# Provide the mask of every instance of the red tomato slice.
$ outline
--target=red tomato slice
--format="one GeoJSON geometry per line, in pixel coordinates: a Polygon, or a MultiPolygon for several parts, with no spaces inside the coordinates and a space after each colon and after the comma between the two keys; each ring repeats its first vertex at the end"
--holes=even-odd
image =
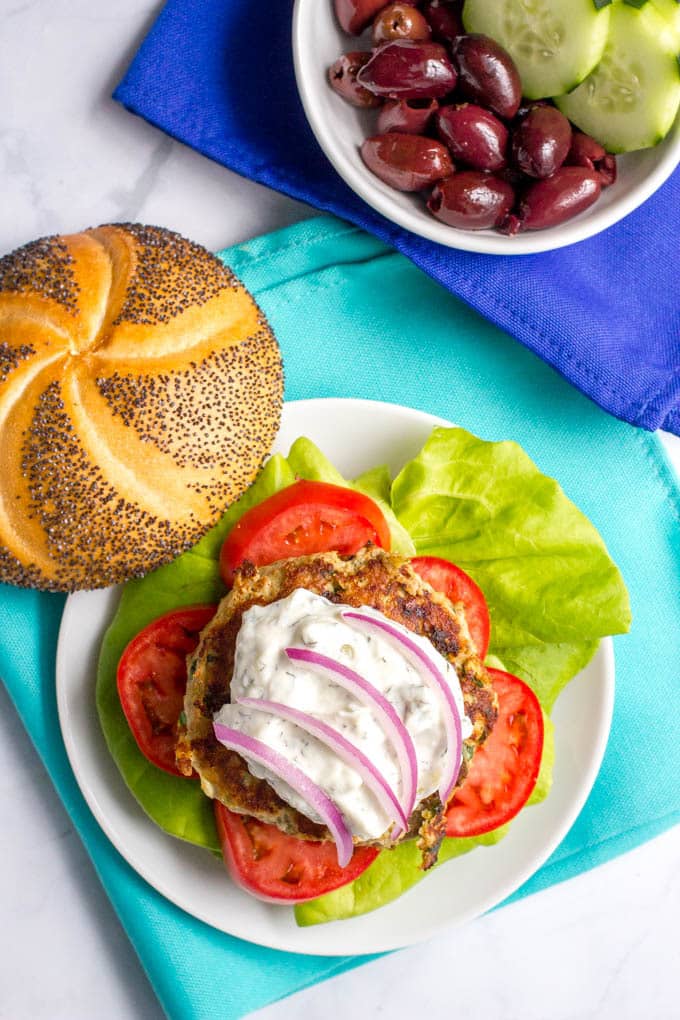
{"type": "Polygon", "coordinates": [[[418,574],[436,590],[448,597],[450,601],[463,603],[466,618],[471,637],[480,658],[484,660],[488,650],[490,634],[490,619],[488,607],[482,591],[469,575],[453,563],[438,557],[424,556],[411,559],[411,564],[418,574]]]}
{"type": "Polygon", "coordinates": [[[378,855],[378,847],[360,847],[355,850],[349,864],[344,868],[338,867],[336,845],[331,842],[311,842],[287,835],[274,826],[231,811],[215,800],[215,817],[226,867],[235,883],[252,895],[265,901],[291,904],[311,899],[351,882],[363,872],[378,855]]]}
{"type": "Polygon", "coordinates": [[[178,718],[182,710],[187,679],[186,658],[197,646],[200,632],[214,615],[217,607],[213,605],[200,605],[172,611],[151,622],[128,644],[121,657],[117,672],[117,687],[122,708],[134,737],[142,753],[155,765],[174,775],[181,775],[175,764],[175,748],[178,718]]]}
{"type": "Polygon", "coordinates": [[[333,550],[351,556],[369,541],[386,549],[390,549],[390,532],[384,516],[373,499],[353,490],[322,482],[301,480],[275,494],[245,513],[226,538],[220,554],[220,570],[226,585],[232,585],[235,568],[247,560],[260,567],[286,558],[333,550]]]}
{"type": "Polygon", "coordinates": [[[510,821],[522,808],[534,789],[539,772],[542,754],[544,734],[543,718],[539,702],[534,693],[522,680],[506,672],[490,668],[488,670],[499,699],[499,715],[493,730],[483,745],[476,750],[468,775],[461,787],[456,791],[446,811],[448,836],[463,837],[479,835],[490,831],[510,821]]]}

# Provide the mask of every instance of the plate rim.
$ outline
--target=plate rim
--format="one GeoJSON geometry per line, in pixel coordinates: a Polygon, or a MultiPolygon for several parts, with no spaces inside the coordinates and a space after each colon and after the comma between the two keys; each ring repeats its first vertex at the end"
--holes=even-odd
{"type": "MultiPolygon", "coordinates": [[[[310,932],[310,949],[292,948],[285,938],[262,940],[224,926],[187,904],[191,897],[182,895],[157,876],[126,847],[124,841],[100,804],[96,790],[82,773],[78,751],[78,739],[72,730],[69,716],[66,660],[69,653],[67,639],[72,617],[77,610],[77,600],[84,595],[95,595],[110,602],[122,590],[123,584],[90,592],[77,592],[67,598],[60,623],[55,662],[55,678],[58,721],[70,766],[79,789],[98,824],[112,845],[134,871],[155,890],[180,909],[218,931],[257,945],[281,951],[326,957],[358,954],[350,945],[344,949],[320,944],[319,933],[349,922],[334,922],[297,930],[310,932]]],[[[595,655],[601,656],[603,681],[601,714],[596,731],[596,741],[571,808],[554,828],[550,839],[542,844],[540,854],[532,853],[526,865],[492,893],[480,899],[474,907],[454,917],[432,923],[425,931],[417,932],[411,940],[383,938],[377,948],[359,950],[359,954],[391,951],[421,943],[445,931],[474,919],[502,902],[539,870],[561,842],[581,812],[599,772],[606,748],[613,714],[615,690],[615,663],[612,637],[604,637],[595,655]]],[[[424,411],[399,404],[358,398],[334,397],[318,397],[284,402],[284,407],[309,409],[322,404],[326,410],[331,403],[345,408],[354,404],[380,411],[388,410],[432,426],[452,424],[447,420],[424,411]]],[[[143,810],[118,772],[118,777],[137,808],[143,810]]],[[[95,721],[105,752],[110,754],[97,719],[95,721]]],[[[92,708],[97,712],[93,689],[92,708]]],[[[156,825],[151,819],[145,818],[149,824],[156,825]]],[[[361,916],[350,920],[361,922],[361,916]]]]}

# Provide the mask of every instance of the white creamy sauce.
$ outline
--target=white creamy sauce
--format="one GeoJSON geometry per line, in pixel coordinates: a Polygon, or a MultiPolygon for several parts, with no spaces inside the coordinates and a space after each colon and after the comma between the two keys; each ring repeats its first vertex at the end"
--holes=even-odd
{"type": "MultiPolygon", "coordinates": [[[[446,756],[446,737],[439,694],[424,680],[390,637],[357,629],[341,617],[349,606],[337,605],[304,589],[298,589],[285,599],[263,606],[254,606],[244,614],[237,640],[231,691],[232,701],[240,697],[259,698],[282,703],[311,715],[336,729],[368,757],[400,798],[400,774],[396,754],[370,708],[330,678],[304,663],[290,661],[284,649],[291,646],[313,649],[348,666],[372,684],[391,704],[413,739],[418,763],[417,803],[438,789],[446,756]]],[[[393,822],[357,773],[325,745],[291,722],[232,703],[222,706],[213,720],[257,739],[284,756],[324,790],[336,804],[353,835],[363,840],[381,837],[393,822]]],[[[391,621],[426,652],[448,681],[461,717],[463,740],[471,733],[471,723],[465,715],[461,689],[455,669],[435,649],[428,640],[391,621]]],[[[250,773],[269,782],[283,800],[316,822],[321,820],[287,784],[256,763],[248,762],[250,773]]],[[[380,620],[387,617],[368,606],[360,610],[380,620]]]]}

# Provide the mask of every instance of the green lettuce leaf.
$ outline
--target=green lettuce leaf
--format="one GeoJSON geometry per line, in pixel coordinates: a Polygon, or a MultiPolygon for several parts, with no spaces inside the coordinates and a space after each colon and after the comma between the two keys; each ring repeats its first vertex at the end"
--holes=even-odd
{"type": "Polygon", "coordinates": [[[490,652],[506,662],[509,669],[530,683],[548,710],[567,681],[588,662],[602,636],[628,631],[631,613],[625,583],[594,526],[566,496],[556,481],[542,474],[516,442],[485,442],[461,428],[436,428],[417,457],[404,466],[392,485],[392,505],[398,519],[413,537],[418,553],[446,557],[472,575],[487,597],[492,623],[490,652]]]}
{"type": "Polygon", "coordinates": [[[572,644],[541,644],[502,649],[503,665],[498,666],[493,652],[487,655],[486,664],[490,666],[496,666],[522,678],[534,689],[545,710],[551,711],[559,694],[569,681],[586,666],[599,646],[599,640],[572,644]]]}

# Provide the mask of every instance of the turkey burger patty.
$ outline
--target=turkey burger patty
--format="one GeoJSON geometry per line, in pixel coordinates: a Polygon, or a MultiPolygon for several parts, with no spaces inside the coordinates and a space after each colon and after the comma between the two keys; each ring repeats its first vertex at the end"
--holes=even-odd
{"type": "MultiPolygon", "coordinates": [[[[286,600],[301,589],[336,605],[373,608],[412,633],[428,640],[435,651],[453,666],[460,682],[464,705],[463,753],[458,782],[463,781],[476,747],[483,742],[493,726],[497,712],[497,702],[490,680],[472,645],[462,607],[451,603],[419,577],[406,559],[369,546],[350,558],[327,553],[285,560],[260,569],[246,563],[237,573],[232,591],[223,599],[216,615],[203,632],[197,650],[190,659],[185,703],[186,729],[178,744],[178,763],[188,775],[193,767],[198,774],[204,791],[233,811],[265,821],[296,837],[317,840],[332,839],[328,830],[282,798],[265,778],[257,778],[240,755],[223,747],[214,735],[213,722],[223,706],[229,705],[236,655],[237,639],[246,612],[254,606],[266,606],[286,600]]],[[[444,832],[443,807],[436,792],[423,797],[414,808],[406,838],[417,838],[423,853],[423,867],[433,864],[444,832]]],[[[354,837],[355,844],[390,845],[391,839],[388,831],[379,835],[354,837]]],[[[428,765],[420,760],[419,773],[428,765]]]]}

